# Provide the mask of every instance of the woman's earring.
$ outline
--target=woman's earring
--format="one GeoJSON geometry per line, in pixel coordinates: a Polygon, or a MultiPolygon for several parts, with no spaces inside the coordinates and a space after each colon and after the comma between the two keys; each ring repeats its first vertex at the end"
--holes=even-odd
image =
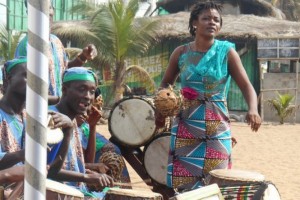
{"type": "Polygon", "coordinates": [[[197,29],[197,26],[193,26],[194,29],[197,29]]]}

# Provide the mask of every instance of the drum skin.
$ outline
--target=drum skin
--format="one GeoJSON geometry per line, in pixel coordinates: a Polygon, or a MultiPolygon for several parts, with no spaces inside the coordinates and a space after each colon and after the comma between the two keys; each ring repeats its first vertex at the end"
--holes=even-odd
{"type": "Polygon", "coordinates": [[[116,188],[112,188],[106,193],[105,198],[105,200],[163,200],[163,198],[161,194],[145,190],[138,190],[124,189],[116,188]]]}
{"type": "Polygon", "coordinates": [[[134,96],[134,97],[125,98],[115,103],[110,113],[109,120],[109,130],[114,139],[116,139],[121,145],[133,147],[139,147],[144,145],[152,139],[154,135],[156,126],[155,125],[154,108],[151,102],[143,98],[134,96]]]}
{"type": "Polygon", "coordinates": [[[216,169],[209,172],[210,176],[209,184],[216,183],[220,186],[227,185],[227,186],[231,185],[235,185],[239,183],[254,183],[261,182],[265,180],[265,177],[261,174],[257,172],[242,170],[234,169],[236,170],[230,169],[216,169]]]}
{"type": "Polygon", "coordinates": [[[168,132],[164,132],[166,133],[161,133],[153,138],[145,147],[144,150],[144,166],[148,174],[151,178],[151,179],[160,184],[165,185],[166,185],[167,166],[168,164],[169,147],[170,141],[170,133],[168,132]]]}

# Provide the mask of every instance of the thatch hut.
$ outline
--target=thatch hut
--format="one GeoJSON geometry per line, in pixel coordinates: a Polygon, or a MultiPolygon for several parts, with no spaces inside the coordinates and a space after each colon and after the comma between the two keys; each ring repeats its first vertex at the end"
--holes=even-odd
{"type": "MultiPolygon", "coordinates": [[[[216,2],[220,3],[224,7],[223,12],[223,14],[237,14],[235,15],[244,14],[252,14],[258,16],[270,17],[274,17],[280,19],[286,18],[282,11],[275,7],[270,3],[266,1],[262,0],[221,0],[216,2]]],[[[171,13],[175,13],[183,11],[189,11],[192,6],[198,2],[205,1],[207,0],[191,0],[187,1],[177,0],[165,0],[157,2],[157,7],[160,7],[166,10],[171,13]]]]}

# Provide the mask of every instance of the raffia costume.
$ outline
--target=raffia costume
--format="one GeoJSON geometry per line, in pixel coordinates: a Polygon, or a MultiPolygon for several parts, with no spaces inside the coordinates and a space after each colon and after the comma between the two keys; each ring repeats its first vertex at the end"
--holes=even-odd
{"type": "Polygon", "coordinates": [[[206,53],[193,51],[190,47],[190,44],[186,44],[183,51],[180,56],[178,65],[180,70],[181,86],[183,90],[192,91],[196,94],[196,98],[188,99],[190,95],[186,95],[185,101],[190,102],[190,106],[181,110],[174,122],[171,131],[170,153],[168,163],[167,186],[180,189],[194,189],[204,185],[204,180],[210,170],[222,168],[230,168],[231,142],[231,136],[229,116],[226,101],[229,86],[231,78],[228,71],[227,60],[227,55],[231,47],[234,48],[234,44],[224,41],[215,40],[214,43],[206,53]]]}

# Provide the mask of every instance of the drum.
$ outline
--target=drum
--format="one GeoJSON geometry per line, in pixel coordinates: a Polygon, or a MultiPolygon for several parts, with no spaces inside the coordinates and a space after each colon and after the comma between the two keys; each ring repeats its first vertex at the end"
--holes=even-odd
{"type": "Polygon", "coordinates": [[[154,135],[156,126],[155,125],[154,108],[150,101],[143,98],[134,96],[134,97],[125,98],[116,103],[113,107],[110,113],[109,120],[109,130],[114,139],[115,139],[123,145],[128,146],[135,147],[139,147],[144,145],[151,140],[154,135]]]}
{"type": "Polygon", "coordinates": [[[153,138],[150,143],[146,145],[144,149],[144,166],[151,179],[160,184],[166,185],[167,168],[168,162],[169,149],[170,141],[170,133],[161,133],[153,138]]]}
{"type": "Polygon", "coordinates": [[[210,172],[211,177],[209,181],[208,179],[209,184],[216,183],[219,185],[222,194],[225,200],[235,199],[236,200],[280,200],[280,196],[279,192],[275,186],[275,185],[270,182],[266,181],[263,175],[259,173],[255,172],[240,170],[235,170],[217,169],[210,172]]]}
{"type": "Polygon", "coordinates": [[[105,196],[105,200],[163,200],[163,198],[161,194],[146,190],[136,190],[126,189],[114,188],[110,188],[106,194],[105,196]]]}
{"type": "MultiPolygon", "coordinates": [[[[84,199],[84,195],[78,190],[74,188],[58,182],[48,179],[46,179],[46,199],[49,200],[82,200],[84,199]]],[[[19,182],[14,190],[7,199],[13,200],[11,199],[17,199],[21,200],[24,199],[24,182],[22,181],[23,182],[19,182]]]]}
{"type": "Polygon", "coordinates": [[[46,199],[49,200],[57,200],[61,199],[68,200],[82,200],[84,199],[84,195],[78,190],[74,188],[58,182],[51,180],[47,179],[46,182],[46,199]]]}
{"type": "Polygon", "coordinates": [[[174,197],[173,197],[168,200],[223,200],[223,197],[219,188],[217,184],[212,184],[201,188],[186,192],[179,194],[174,197]]]}

